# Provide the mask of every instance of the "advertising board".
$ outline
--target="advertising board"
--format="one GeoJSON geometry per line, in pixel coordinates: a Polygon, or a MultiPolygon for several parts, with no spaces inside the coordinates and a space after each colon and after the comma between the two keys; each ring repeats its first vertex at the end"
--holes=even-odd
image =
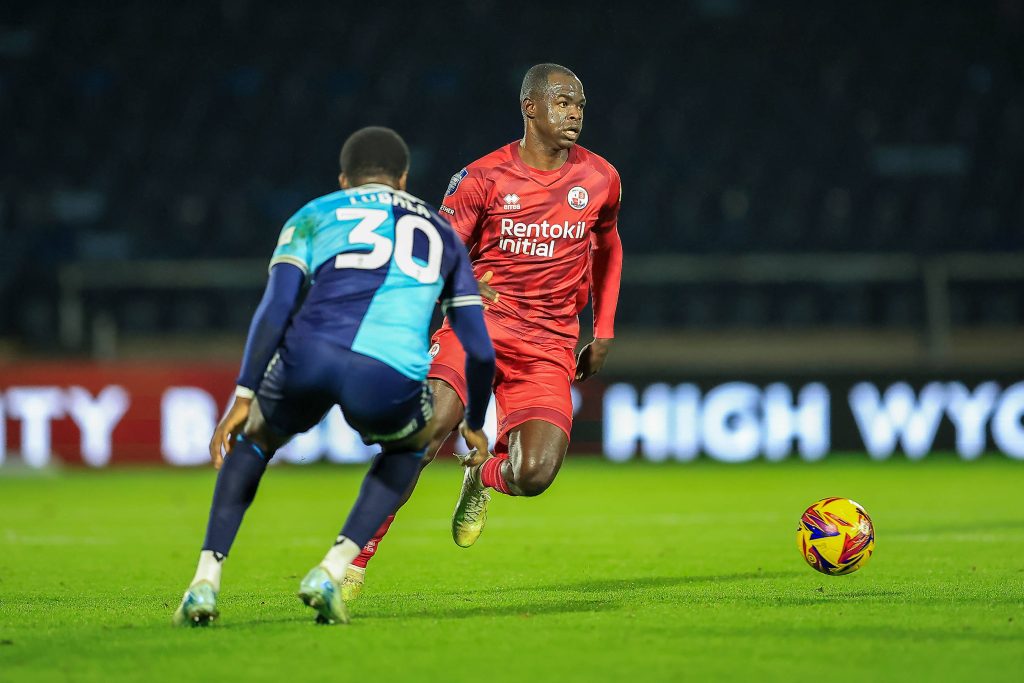
{"type": "MultiPolygon", "coordinates": [[[[989,450],[1024,461],[1024,383],[1020,377],[968,376],[844,376],[826,377],[660,377],[596,377],[574,388],[575,420],[571,453],[602,454],[610,460],[689,461],[701,457],[729,463],[792,458],[814,461],[838,451],[864,452],[877,461],[896,456],[921,459],[936,451],[952,451],[968,461],[989,450]]],[[[17,459],[31,467],[44,467],[57,462],[95,467],[139,463],[193,466],[209,463],[208,442],[219,417],[231,400],[235,368],[227,365],[111,364],[72,364],[55,363],[0,367],[0,466],[17,459]]],[[[275,458],[278,463],[365,462],[375,453],[349,426],[336,408],[313,430],[294,438],[275,458]]],[[[495,419],[492,403],[486,428],[493,439],[495,419]]]]}

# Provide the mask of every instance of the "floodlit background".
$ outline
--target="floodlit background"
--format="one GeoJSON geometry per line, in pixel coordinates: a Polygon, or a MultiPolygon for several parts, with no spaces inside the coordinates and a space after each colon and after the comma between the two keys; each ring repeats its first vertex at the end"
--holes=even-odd
{"type": "MultiPolygon", "coordinates": [[[[0,463],[204,462],[205,440],[229,395],[248,322],[262,291],[266,265],[282,221],[308,199],[335,190],[338,149],[351,130],[370,123],[392,126],[405,136],[413,151],[410,191],[437,203],[452,173],[522,133],[517,98],[522,73],[535,61],[563,62],[582,77],[589,103],[582,143],[617,166],[625,189],[620,225],[626,256],[616,344],[605,374],[579,388],[573,451],[622,459],[820,459],[837,450],[926,457],[935,450],[956,450],[967,459],[989,450],[1024,459],[1024,39],[1024,6],[1019,0],[894,3],[881,13],[869,3],[763,3],[750,0],[699,0],[677,3],[374,3],[372,9],[345,4],[229,0],[191,3],[21,3],[0,11],[0,179],[0,463]]],[[[281,456],[297,462],[363,460],[368,454],[337,416],[281,456]]]]}

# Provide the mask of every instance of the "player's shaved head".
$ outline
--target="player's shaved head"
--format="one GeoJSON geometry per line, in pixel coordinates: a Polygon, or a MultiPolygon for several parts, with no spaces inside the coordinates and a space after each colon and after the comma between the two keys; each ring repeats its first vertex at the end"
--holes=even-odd
{"type": "Polygon", "coordinates": [[[567,67],[553,63],[542,63],[533,66],[526,72],[521,86],[520,101],[528,98],[535,99],[550,87],[550,76],[557,74],[579,80],[575,73],[567,67]]]}
{"type": "Polygon", "coordinates": [[[410,156],[408,146],[399,134],[390,128],[373,126],[363,128],[355,132],[345,141],[340,154],[340,170],[353,187],[374,180],[390,180],[394,186],[408,171],[410,156]]]}

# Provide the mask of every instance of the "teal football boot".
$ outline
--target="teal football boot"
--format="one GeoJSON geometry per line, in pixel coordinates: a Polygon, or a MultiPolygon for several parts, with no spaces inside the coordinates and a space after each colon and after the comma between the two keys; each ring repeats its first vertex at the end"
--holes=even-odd
{"type": "Polygon", "coordinates": [[[220,615],[216,605],[217,595],[209,581],[201,581],[188,588],[183,598],[181,604],[173,616],[173,623],[177,626],[207,626],[220,615]]]}
{"type": "Polygon", "coordinates": [[[316,610],[318,614],[316,621],[320,624],[348,624],[350,619],[347,608],[342,596],[342,591],[337,581],[320,565],[310,570],[301,583],[298,596],[304,604],[316,610]]]}

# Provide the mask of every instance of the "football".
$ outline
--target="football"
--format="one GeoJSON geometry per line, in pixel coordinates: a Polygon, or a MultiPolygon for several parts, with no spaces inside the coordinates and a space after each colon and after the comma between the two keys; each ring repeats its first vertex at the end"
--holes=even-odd
{"type": "Polygon", "coordinates": [[[813,569],[828,575],[843,575],[852,573],[865,565],[873,553],[875,542],[873,523],[864,508],[854,501],[846,498],[831,497],[817,501],[805,510],[801,518],[797,532],[797,545],[804,559],[813,569]]]}

